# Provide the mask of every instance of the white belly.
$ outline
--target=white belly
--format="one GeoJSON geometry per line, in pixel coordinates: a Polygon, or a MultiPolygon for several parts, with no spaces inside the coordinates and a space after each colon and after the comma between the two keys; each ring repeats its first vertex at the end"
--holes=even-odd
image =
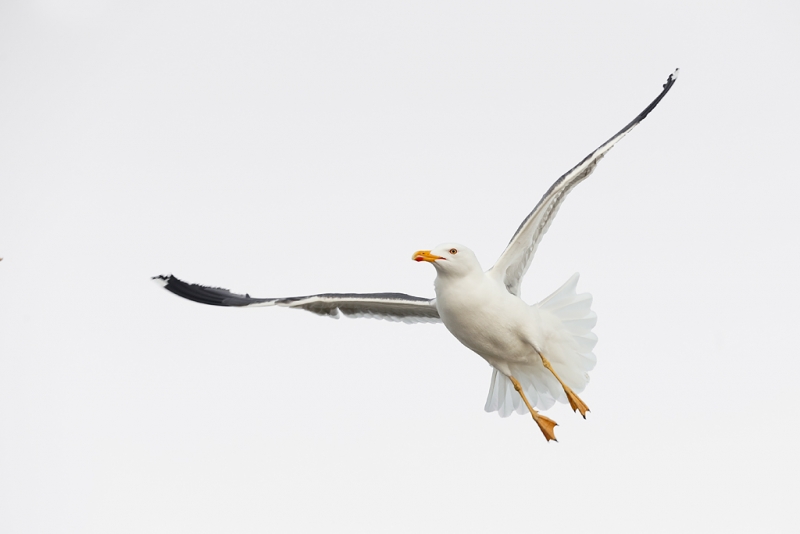
{"type": "Polygon", "coordinates": [[[463,344],[481,356],[494,366],[503,369],[507,363],[521,363],[531,361],[536,354],[531,344],[531,335],[535,329],[536,311],[532,309],[519,298],[508,293],[506,289],[484,276],[463,280],[459,280],[443,284],[437,283],[436,291],[437,299],[436,304],[443,322],[449,331],[463,344]]]}

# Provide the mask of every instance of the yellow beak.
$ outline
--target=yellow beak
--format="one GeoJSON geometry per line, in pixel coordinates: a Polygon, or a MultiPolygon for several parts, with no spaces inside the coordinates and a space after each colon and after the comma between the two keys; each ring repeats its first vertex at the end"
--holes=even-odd
{"type": "Polygon", "coordinates": [[[422,250],[415,252],[412,256],[412,260],[419,262],[426,261],[431,263],[443,258],[439,256],[431,254],[430,250],[422,250]]]}

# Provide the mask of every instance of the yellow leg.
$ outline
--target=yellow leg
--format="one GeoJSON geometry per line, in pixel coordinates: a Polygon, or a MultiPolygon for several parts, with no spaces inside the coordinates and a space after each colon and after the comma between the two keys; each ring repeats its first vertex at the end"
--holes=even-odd
{"type": "Polygon", "coordinates": [[[513,376],[509,376],[509,377],[513,384],[515,389],[520,395],[525,403],[535,421],[544,435],[547,441],[553,440],[557,441],[554,432],[554,428],[558,424],[551,419],[538,413],[531,405],[525,395],[521,385],[513,376]]]}
{"type": "Polygon", "coordinates": [[[543,364],[553,375],[559,382],[567,395],[570,405],[574,411],[578,411],[583,416],[584,420],[586,412],[590,411],[587,405],[562,381],[554,370],[550,363],[544,356],[540,354],[543,364]]]}

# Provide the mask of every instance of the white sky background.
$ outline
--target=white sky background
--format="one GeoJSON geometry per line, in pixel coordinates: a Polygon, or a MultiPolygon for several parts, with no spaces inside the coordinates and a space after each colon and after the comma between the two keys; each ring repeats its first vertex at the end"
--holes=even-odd
{"type": "Polygon", "coordinates": [[[5,533],[230,532],[787,532],[796,529],[800,468],[797,424],[798,192],[796,155],[800,117],[800,5],[796,2],[391,2],[29,2],[0,2],[0,310],[0,531],[5,533]],[[410,261],[411,252],[449,240],[468,244],[489,268],[526,214],[555,179],[630,120],[654,98],[675,66],[682,76],[657,109],[613,150],[565,202],[529,270],[523,297],[535,303],[579,270],[580,288],[595,297],[598,366],[583,397],[593,410],[585,421],[561,404],[547,413],[559,422],[559,443],[547,443],[529,416],[500,417],[483,411],[491,369],[438,325],[408,325],[369,320],[332,320],[293,310],[215,308],[184,301],[158,288],[149,278],[161,272],[258,296],[391,290],[432,297],[433,268],[410,261]]]}

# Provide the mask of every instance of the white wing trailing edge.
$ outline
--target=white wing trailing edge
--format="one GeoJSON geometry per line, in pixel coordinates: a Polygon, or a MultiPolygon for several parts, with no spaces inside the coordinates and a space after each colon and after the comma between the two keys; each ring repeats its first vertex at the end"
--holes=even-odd
{"type": "Polygon", "coordinates": [[[253,307],[278,306],[303,309],[319,315],[338,318],[340,313],[353,318],[366,317],[406,323],[430,323],[441,322],[434,300],[400,293],[371,293],[367,294],[345,293],[331,293],[305,296],[276,298],[258,298],[234,293],[226,289],[187,283],[172,275],[160,275],[153,278],[157,283],[176,295],[195,302],[211,305],[231,307],[253,307]]]}
{"type": "Polygon", "coordinates": [[[534,209],[524,220],[495,264],[487,273],[496,278],[500,279],[510,293],[520,296],[521,282],[529,267],[539,242],[548,229],[561,204],[569,192],[592,173],[600,159],[621,139],[646,117],[659,103],[675,83],[679,70],[677,69],[668,78],[661,92],[645,109],[623,128],[556,181],[544,195],[534,209]]]}

